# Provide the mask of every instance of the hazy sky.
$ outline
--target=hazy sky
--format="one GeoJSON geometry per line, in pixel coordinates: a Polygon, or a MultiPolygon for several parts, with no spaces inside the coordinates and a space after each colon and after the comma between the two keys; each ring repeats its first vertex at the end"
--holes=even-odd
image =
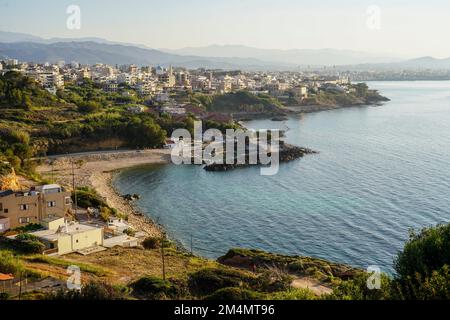
{"type": "Polygon", "coordinates": [[[324,0],[319,1],[287,0],[119,0],[0,0],[0,30],[28,33],[45,37],[100,37],[123,42],[141,43],[154,48],[179,48],[189,46],[203,46],[213,44],[237,44],[265,48],[289,49],[294,48],[331,48],[361,50],[376,53],[386,53],[404,57],[431,55],[437,57],[450,57],[450,43],[447,38],[450,31],[450,0],[342,0],[338,1],[324,0]],[[66,10],[69,5],[78,5],[81,10],[81,30],[69,30],[66,26],[67,17],[66,10]],[[370,11],[368,15],[368,7],[376,5],[370,11]],[[380,9],[378,20],[376,7],[380,9]]]}

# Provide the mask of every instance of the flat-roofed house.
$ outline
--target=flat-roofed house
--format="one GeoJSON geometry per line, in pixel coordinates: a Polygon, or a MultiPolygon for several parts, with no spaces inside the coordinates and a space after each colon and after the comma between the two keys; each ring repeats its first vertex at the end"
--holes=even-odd
{"type": "Polygon", "coordinates": [[[76,223],[66,223],[65,225],[61,225],[57,230],[44,230],[31,233],[47,246],[47,252],[62,255],[87,249],[98,247],[103,245],[104,233],[103,228],[76,223]]]}
{"type": "Polygon", "coordinates": [[[9,190],[0,192],[0,217],[9,218],[10,229],[26,225],[30,223],[39,223],[44,219],[48,218],[65,217],[66,213],[71,209],[72,204],[71,197],[71,193],[66,191],[59,185],[54,184],[35,187],[26,192],[16,192],[9,190]]]}

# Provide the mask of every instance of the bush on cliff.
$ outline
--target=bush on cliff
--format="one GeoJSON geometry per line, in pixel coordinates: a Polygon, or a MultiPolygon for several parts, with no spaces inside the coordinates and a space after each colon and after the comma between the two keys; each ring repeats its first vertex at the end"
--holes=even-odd
{"type": "Polygon", "coordinates": [[[148,250],[157,249],[160,247],[162,238],[157,237],[148,237],[142,242],[142,246],[146,249],[148,250]]]}
{"type": "Polygon", "coordinates": [[[131,286],[136,294],[147,299],[157,300],[160,299],[175,299],[180,298],[186,295],[187,291],[185,284],[179,281],[177,282],[173,280],[163,280],[159,278],[147,276],[142,278],[131,284],[131,286]]]}
{"type": "Polygon", "coordinates": [[[7,251],[0,251],[0,273],[17,275],[18,274],[24,270],[24,267],[21,261],[12,254],[11,252],[7,251]]]}
{"type": "Polygon", "coordinates": [[[394,267],[396,271],[395,288],[395,293],[399,299],[448,299],[450,296],[450,224],[423,229],[420,233],[411,232],[409,240],[399,254],[394,263],[394,267]]]}
{"type": "Polygon", "coordinates": [[[366,273],[362,273],[357,276],[351,280],[341,282],[333,288],[333,293],[328,295],[324,295],[323,298],[329,300],[389,300],[391,297],[392,287],[392,283],[390,278],[386,274],[381,274],[380,282],[380,289],[369,289],[368,285],[368,281],[371,274],[366,273]]]}
{"type": "Polygon", "coordinates": [[[223,288],[216,291],[212,294],[206,297],[205,300],[224,300],[228,301],[241,300],[261,300],[265,299],[265,295],[261,293],[247,289],[234,287],[229,287],[227,288],[223,288]]]}
{"type": "Polygon", "coordinates": [[[276,292],[271,294],[269,297],[270,300],[316,300],[320,298],[314,294],[311,290],[304,288],[306,289],[290,289],[286,291],[276,292]]]}
{"type": "Polygon", "coordinates": [[[423,277],[430,276],[433,271],[441,269],[445,265],[450,265],[450,224],[429,228],[424,228],[420,233],[411,232],[409,241],[405,245],[403,251],[399,253],[394,265],[397,274],[400,279],[415,278],[417,274],[423,277]]]}
{"type": "Polygon", "coordinates": [[[219,268],[205,268],[194,273],[189,276],[189,280],[188,282],[190,290],[195,294],[200,296],[209,295],[220,289],[230,287],[235,287],[250,288],[255,284],[256,278],[253,274],[238,270],[225,269],[219,268]]]}
{"type": "Polygon", "coordinates": [[[37,240],[24,240],[16,239],[11,239],[3,237],[0,237],[0,242],[1,246],[10,250],[23,254],[39,254],[43,253],[45,249],[45,245],[41,242],[37,240]]]}
{"type": "MultiPolygon", "coordinates": [[[[96,208],[103,207],[107,207],[107,205],[103,199],[99,196],[95,190],[88,188],[78,188],[76,194],[77,205],[80,207],[85,208],[91,207],[96,208]]],[[[73,194],[72,197],[73,202],[75,203],[75,194],[73,194]]]]}
{"type": "Polygon", "coordinates": [[[81,300],[85,301],[96,300],[125,300],[125,294],[119,288],[111,286],[112,285],[102,282],[90,282],[79,290],[60,290],[55,293],[51,293],[46,296],[45,299],[50,300],[81,300]]]}

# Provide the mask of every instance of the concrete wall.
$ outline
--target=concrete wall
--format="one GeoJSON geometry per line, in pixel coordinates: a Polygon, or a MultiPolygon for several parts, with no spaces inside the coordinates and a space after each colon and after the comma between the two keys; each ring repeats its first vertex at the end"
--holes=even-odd
{"type": "Polygon", "coordinates": [[[69,235],[65,235],[67,236],[62,236],[58,238],[58,242],[57,247],[58,245],[58,254],[61,255],[67,254],[73,252],[72,245],[72,237],[69,235]]]}
{"type": "Polygon", "coordinates": [[[8,218],[0,218],[0,233],[4,232],[10,229],[10,219],[8,218]]]}
{"type": "Polygon", "coordinates": [[[98,229],[90,230],[85,231],[74,234],[61,235],[58,239],[57,248],[58,246],[58,254],[62,255],[93,247],[103,245],[103,229],[99,228],[98,229]]]}
{"type": "Polygon", "coordinates": [[[41,223],[43,227],[49,230],[57,230],[60,226],[64,226],[65,224],[65,220],[64,218],[60,218],[50,221],[42,221],[41,223]]]}
{"type": "Polygon", "coordinates": [[[91,230],[80,233],[79,233],[72,235],[72,247],[73,251],[76,251],[92,247],[99,246],[103,244],[103,229],[99,228],[97,229],[91,230]]]}

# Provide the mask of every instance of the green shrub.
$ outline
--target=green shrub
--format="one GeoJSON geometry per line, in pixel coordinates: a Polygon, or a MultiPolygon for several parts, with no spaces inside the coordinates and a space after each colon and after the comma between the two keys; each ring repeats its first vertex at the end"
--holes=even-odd
{"type": "Polygon", "coordinates": [[[159,278],[147,276],[140,279],[135,282],[131,285],[135,293],[148,299],[158,300],[161,299],[174,299],[179,298],[186,292],[185,287],[182,283],[177,283],[174,281],[163,280],[159,278]]]}
{"type": "Polygon", "coordinates": [[[450,224],[422,229],[419,233],[411,231],[409,240],[394,262],[394,267],[396,271],[396,277],[394,283],[394,294],[397,299],[448,299],[450,295],[450,277],[449,273],[450,259],[450,224]]]}
{"type": "Polygon", "coordinates": [[[142,243],[143,247],[148,250],[154,249],[158,249],[160,247],[161,243],[161,238],[155,237],[147,237],[142,243]]]}
{"type": "Polygon", "coordinates": [[[392,286],[392,282],[390,278],[385,274],[381,274],[381,284],[380,289],[369,289],[367,284],[368,278],[372,275],[368,273],[361,273],[353,279],[346,281],[342,281],[337,285],[333,289],[333,293],[328,295],[324,295],[323,298],[330,300],[387,300],[391,299],[392,286]]]}
{"type": "Polygon", "coordinates": [[[18,235],[17,235],[15,239],[21,241],[38,241],[38,238],[35,236],[28,233],[22,233],[18,235]]]}
{"type": "Polygon", "coordinates": [[[27,240],[11,239],[3,237],[2,238],[1,236],[0,241],[4,247],[19,253],[24,254],[41,254],[45,250],[45,246],[42,242],[35,240],[27,240]]]}
{"type": "Polygon", "coordinates": [[[86,102],[83,102],[79,103],[78,107],[78,111],[82,113],[93,113],[97,111],[101,108],[101,105],[98,103],[94,101],[90,101],[86,102]]]}
{"type": "Polygon", "coordinates": [[[84,300],[88,301],[93,300],[124,300],[125,297],[122,291],[106,283],[102,282],[91,282],[86,285],[82,287],[80,291],[76,290],[72,290],[68,291],[60,290],[57,292],[48,294],[45,298],[48,300],[84,300]]]}
{"type": "Polygon", "coordinates": [[[216,291],[212,294],[206,297],[205,300],[224,300],[228,301],[241,300],[263,300],[265,297],[265,295],[254,291],[242,288],[232,287],[223,288],[216,291]]]}
{"type": "Polygon", "coordinates": [[[18,274],[24,270],[24,267],[21,261],[12,254],[11,252],[7,251],[0,251],[0,273],[11,274],[17,275],[18,274]]]}
{"type": "Polygon", "coordinates": [[[41,224],[33,223],[31,223],[25,226],[18,227],[12,230],[22,233],[24,233],[36,231],[44,228],[43,227],[41,224]]]}
{"type": "Polygon", "coordinates": [[[189,280],[189,287],[192,292],[199,295],[208,295],[220,289],[230,287],[250,287],[254,285],[256,281],[256,277],[250,273],[238,270],[223,269],[217,268],[205,268],[190,275],[189,280]]]}
{"type": "Polygon", "coordinates": [[[433,271],[441,269],[445,265],[450,265],[450,224],[445,225],[440,225],[436,227],[428,228],[423,229],[420,233],[411,232],[409,241],[405,245],[403,250],[398,256],[394,263],[394,265],[398,278],[416,278],[416,274],[418,274],[422,277],[426,277],[431,275],[433,271]]]}
{"type": "Polygon", "coordinates": [[[293,277],[278,269],[273,268],[265,271],[260,275],[258,276],[255,287],[258,291],[269,292],[284,291],[290,289],[293,277]]]}
{"type": "Polygon", "coordinates": [[[9,299],[10,297],[10,295],[9,294],[5,292],[1,292],[0,295],[0,301],[5,301],[9,299]]]}
{"type": "Polygon", "coordinates": [[[393,292],[392,294],[394,299],[405,300],[450,300],[450,267],[446,265],[440,269],[432,271],[430,276],[421,276],[418,272],[414,278],[409,276],[405,278],[393,280],[393,292]]]}
{"type": "MultiPolygon", "coordinates": [[[[77,203],[78,206],[84,208],[92,207],[95,208],[104,207],[108,207],[104,200],[97,194],[97,192],[88,188],[79,188],[81,189],[77,189],[76,195],[77,203]]],[[[73,193],[72,198],[72,199],[75,204],[75,196],[73,193]]]]}
{"type": "Polygon", "coordinates": [[[100,216],[102,220],[106,222],[108,221],[110,217],[114,215],[114,211],[110,208],[105,206],[100,208],[100,216]]]}
{"type": "Polygon", "coordinates": [[[286,291],[278,292],[272,294],[268,297],[272,300],[317,300],[318,298],[311,290],[304,288],[300,289],[291,289],[286,291]]]}
{"type": "Polygon", "coordinates": [[[133,229],[129,228],[125,230],[124,229],[123,233],[131,237],[134,237],[136,235],[136,231],[133,229]]]}

